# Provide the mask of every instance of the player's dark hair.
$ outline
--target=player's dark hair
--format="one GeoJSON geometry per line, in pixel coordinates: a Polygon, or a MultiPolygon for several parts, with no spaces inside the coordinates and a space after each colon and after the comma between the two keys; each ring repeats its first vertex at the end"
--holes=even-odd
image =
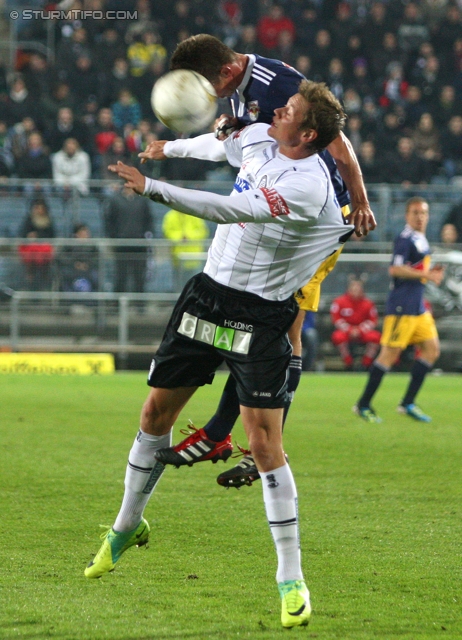
{"type": "Polygon", "coordinates": [[[410,207],[414,204],[427,204],[428,206],[428,201],[424,198],[420,196],[414,196],[407,200],[405,204],[405,212],[407,213],[410,207]]]}
{"type": "Polygon", "coordinates": [[[217,38],[207,34],[199,34],[190,37],[178,44],[171,58],[170,65],[170,70],[181,69],[187,69],[192,70],[204,76],[209,82],[213,83],[218,80],[221,70],[223,66],[232,62],[236,59],[236,53],[217,38]]]}
{"type": "Polygon", "coordinates": [[[334,139],[338,137],[345,125],[346,115],[340,103],[335,97],[324,83],[317,83],[312,81],[304,80],[299,84],[299,92],[309,104],[310,108],[305,117],[300,127],[301,130],[313,129],[317,132],[317,136],[310,145],[316,152],[324,150],[334,139]]]}

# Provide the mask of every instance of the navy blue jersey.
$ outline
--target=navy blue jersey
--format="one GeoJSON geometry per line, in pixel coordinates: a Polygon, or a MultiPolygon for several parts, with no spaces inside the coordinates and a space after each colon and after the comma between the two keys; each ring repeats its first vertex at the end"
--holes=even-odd
{"type": "MultiPolygon", "coordinates": [[[[256,55],[250,55],[247,69],[243,81],[234,94],[229,99],[234,115],[244,125],[260,122],[271,124],[275,109],[285,106],[289,98],[298,93],[298,86],[305,77],[293,68],[278,60],[271,59],[256,55]]],[[[325,150],[319,154],[327,165],[338,201],[341,207],[350,204],[350,198],[347,188],[338,171],[336,163],[329,152],[325,150]]]]}
{"type": "MultiPolygon", "coordinates": [[[[425,308],[423,298],[425,286],[425,279],[416,280],[393,278],[386,306],[386,315],[419,315],[425,312],[425,308]]],[[[430,261],[430,249],[427,239],[422,233],[415,231],[407,225],[395,241],[392,261],[392,265],[400,266],[405,265],[421,270],[428,268],[430,261]]]]}

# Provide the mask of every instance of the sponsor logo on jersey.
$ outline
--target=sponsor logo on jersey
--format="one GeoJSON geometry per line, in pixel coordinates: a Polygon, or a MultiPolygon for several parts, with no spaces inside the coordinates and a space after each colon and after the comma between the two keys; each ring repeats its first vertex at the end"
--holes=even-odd
{"type": "Polygon", "coordinates": [[[259,116],[260,112],[260,106],[259,108],[258,100],[253,100],[255,101],[251,101],[247,104],[248,114],[249,112],[249,117],[252,122],[256,122],[259,116]]]}
{"type": "Polygon", "coordinates": [[[267,176],[263,176],[259,183],[257,188],[262,188],[267,186],[267,176]]]}
{"type": "MultiPolygon", "coordinates": [[[[220,326],[205,320],[198,318],[184,311],[178,331],[178,333],[195,340],[203,342],[217,348],[236,353],[248,354],[250,346],[250,342],[252,334],[250,330],[243,330],[226,326],[220,326]]],[[[253,332],[253,326],[237,322],[235,324],[250,327],[253,332]]],[[[224,321],[229,323],[234,321],[224,321]]]]}
{"type": "Polygon", "coordinates": [[[281,215],[289,215],[290,210],[287,204],[282,196],[274,189],[270,189],[263,187],[261,189],[269,205],[272,217],[277,217],[281,215]]]}
{"type": "Polygon", "coordinates": [[[238,192],[240,193],[251,188],[249,182],[244,179],[238,175],[236,178],[234,185],[234,189],[238,192]]]}
{"type": "Polygon", "coordinates": [[[225,327],[230,327],[234,329],[247,331],[249,332],[253,332],[253,325],[238,321],[229,320],[225,320],[224,323],[225,327]]]}

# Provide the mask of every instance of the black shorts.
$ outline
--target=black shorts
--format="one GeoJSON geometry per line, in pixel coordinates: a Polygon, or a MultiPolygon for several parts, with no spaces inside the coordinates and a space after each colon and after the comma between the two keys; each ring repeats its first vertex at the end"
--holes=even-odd
{"type": "Polygon", "coordinates": [[[291,346],[286,334],[297,316],[298,306],[293,296],[284,302],[272,302],[250,293],[243,292],[218,284],[202,272],[189,280],[176,304],[159,348],[153,360],[147,382],[152,387],[169,388],[200,386],[211,383],[217,367],[225,361],[236,380],[240,403],[245,406],[261,408],[277,408],[285,406],[287,369],[291,355],[291,346]]]}

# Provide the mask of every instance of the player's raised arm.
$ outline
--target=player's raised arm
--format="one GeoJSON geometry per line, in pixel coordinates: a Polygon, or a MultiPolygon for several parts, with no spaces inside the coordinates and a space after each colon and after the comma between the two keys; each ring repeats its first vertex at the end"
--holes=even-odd
{"type": "Polygon", "coordinates": [[[359,164],[350,142],[341,131],[340,135],[326,148],[335,160],[340,174],[346,185],[350,194],[352,202],[352,211],[347,220],[355,226],[355,231],[358,236],[366,235],[376,228],[377,224],[369,203],[367,194],[359,164]]]}
{"type": "Polygon", "coordinates": [[[223,143],[215,138],[215,134],[211,133],[195,137],[196,138],[180,139],[173,141],[157,141],[150,143],[144,152],[137,155],[144,160],[151,159],[158,160],[163,160],[167,158],[192,158],[217,162],[226,160],[226,155],[223,143]]]}

